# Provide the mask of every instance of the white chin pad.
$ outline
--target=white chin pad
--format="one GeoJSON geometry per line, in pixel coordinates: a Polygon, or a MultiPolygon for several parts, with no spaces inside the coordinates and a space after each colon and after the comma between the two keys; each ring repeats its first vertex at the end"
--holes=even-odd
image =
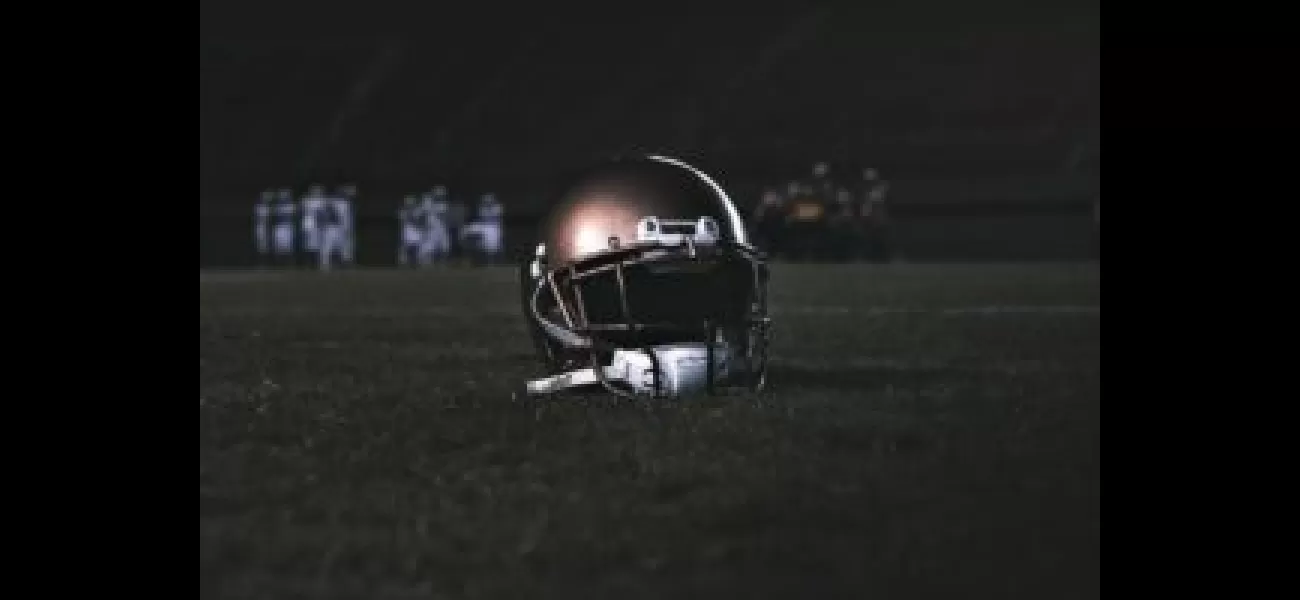
{"type": "MultiPolygon", "coordinates": [[[[705,343],[661,345],[652,348],[658,363],[660,380],[657,395],[666,397],[685,396],[707,391],[709,376],[709,350],[705,343]]],[[[643,350],[615,350],[610,365],[602,368],[605,379],[628,388],[635,394],[656,395],[655,366],[650,357],[643,350]]],[[[545,394],[575,387],[583,387],[600,383],[593,369],[582,369],[529,382],[527,387],[531,394],[545,394]]],[[[715,344],[713,352],[713,380],[720,383],[727,378],[731,368],[731,356],[727,344],[715,344]]]]}
{"type": "MultiPolygon", "coordinates": [[[[657,359],[662,380],[659,384],[659,394],[666,396],[683,396],[705,391],[709,377],[709,353],[706,343],[658,346],[651,349],[657,359]]],[[[606,370],[607,378],[622,382],[638,393],[655,394],[655,370],[653,362],[646,352],[639,350],[616,350],[610,365],[606,370]]],[[[713,378],[716,383],[726,378],[730,368],[730,357],[726,345],[715,343],[713,354],[713,378]]]]}

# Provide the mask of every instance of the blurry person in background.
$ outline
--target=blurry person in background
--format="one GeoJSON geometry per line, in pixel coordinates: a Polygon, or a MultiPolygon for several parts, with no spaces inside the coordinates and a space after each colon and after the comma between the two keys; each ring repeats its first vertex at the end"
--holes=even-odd
{"type": "Polygon", "coordinates": [[[875,187],[886,186],[887,182],[882,178],[878,170],[873,167],[865,167],[862,172],[862,183],[864,192],[868,192],[875,187]]]}
{"type": "Polygon", "coordinates": [[[809,193],[818,197],[826,204],[832,204],[837,194],[838,187],[831,176],[829,164],[823,161],[814,164],[812,170],[812,178],[804,185],[809,193]]]}
{"type": "Polygon", "coordinates": [[[864,168],[862,179],[860,213],[868,258],[873,261],[886,262],[893,260],[889,234],[891,222],[887,202],[889,183],[881,178],[876,168],[864,168]]]}
{"type": "Polygon", "coordinates": [[[874,198],[878,198],[880,202],[883,202],[889,187],[888,181],[884,180],[876,168],[868,167],[863,169],[859,193],[860,198],[864,200],[874,198]]]}
{"type": "Polygon", "coordinates": [[[802,183],[796,180],[788,183],[784,192],[784,199],[787,206],[791,205],[797,200],[804,197],[805,195],[804,187],[802,183]]]}
{"type": "Polygon", "coordinates": [[[809,259],[837,259],[842,255],[841,242],[843,237],[836,223],[839,192],[842,188],[833,176],[830,164],[824,160],[813,164],[810,177],[802,182],[802,195],[792,205],[795,220],[792,224],[793,229],[798,231],[800,254],[809,259]]]}
{"type": "Polygon", "coordinates": [[[422,197],[421,206],[424,213],[424,244],[421,251],[423,258],[421,264],[426,265],[438,260],[447,258],[451,250],[451,236],[448,224],[449,214],[452,209],[446,186],[438,185],[422,197]]]}
{"type": "Polygon", "coordinates": [[[295,259],[295,234],[297,227],[296,219],[297,207],[291,191],[287,188],[281,188],[277,193],[272,213],[272,240],[275,263],[279,266],[288,266],[293,264],[295,259]]]}
{"type": "Polygon", "coordinates": [[[464,242],[463,246],[472,256],[476,263],[494,264],[502,251],[502,235],[503,207],[493,193],[484,193],[477,204],[475,218],[463,227],[461,237],[464,242]]]}
{"type": "Polygon", "coordinates": [[[300,250],[303,254],[302,261],[308,261],[303,264],[310,264],[318,261],[321,241],[319,218],[326,204],[326,197],[324,187],[320,185],[311,185],[300,201],[300,211],[301,241],[300,250]]]}
{"type": "Polygon", "coordinates": [[[318,268],[323,271],[329,271],[333,266],[351,264],[348,246],[348,234],[350,227],[350,201],[341,189],[340,192],[323,198],[315,215],[316,228],[318,237],[318,268]]]}
{"type": "Polygon", "coordinates": [[[417,202],[415,195],[406,195],[397,213],[399,228],[399,243],[397,265],[402,266],[423,265],[426,257],[424,253],[427,215],[423,206],[417,202]]]}
{"type": "Polygon", "coordinates": [[[257,266],[262,267],[271,264],[271,223],[275,194],[274,190],[268,189],[262,192],[258,201],[254,206],[253,215],[254,243],[257,256],[257,266]]]}
{"type": "Polygon", "coordinates": [[[787,188],[789,209],[786,213],[783,228],[783,249],[787,258],[794,260],[809,260],[817,258],[822,252],[825,234],[827,199],[820,194],[816,185],[793,182],[787,188]]]}

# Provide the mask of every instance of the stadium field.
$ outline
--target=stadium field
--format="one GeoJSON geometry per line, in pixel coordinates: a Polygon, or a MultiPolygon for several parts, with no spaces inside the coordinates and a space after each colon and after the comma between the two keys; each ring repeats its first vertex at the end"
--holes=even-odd
{"type": "Polygon", "coordinates": [[[279,273],[200,273],[200,587],[204,598],[1035,598],[1095,598],[1100,592],[1100,265],[776,265],[772,283],[774,331],[770,388],[761,395],[676,401],[628,401],[600,395],[527,400],[511,394],[538,369],[522,326],[514,271],[503,268],[279,273]]]}

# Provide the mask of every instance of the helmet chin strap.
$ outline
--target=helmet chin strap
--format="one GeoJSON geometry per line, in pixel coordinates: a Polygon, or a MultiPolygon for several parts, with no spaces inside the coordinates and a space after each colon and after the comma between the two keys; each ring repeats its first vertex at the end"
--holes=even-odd
{"type": "Polygon", "coordinates": [[[596,365],[526,382],[526,387],[529,394],[542,395],[600,384],[624,395],[671,397],[687,396],[708,391],[714,379],[724,379],[730,372],[730,351],[726,344],[691,343],[684,343],[651,347],[644,350],[619,349],[614,351],[609,366],[596,365]]]}

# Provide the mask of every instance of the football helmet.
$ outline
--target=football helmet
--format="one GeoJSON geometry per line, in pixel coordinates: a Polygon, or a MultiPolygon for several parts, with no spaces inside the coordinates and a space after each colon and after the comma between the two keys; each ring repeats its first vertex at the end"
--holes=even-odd
{"type": "Polygon", "coordinates": [[[766,256],[752,244],[737,208],[719,184],[697,168],[671,157],[648,155],[609,160],[584,171],[562,188],[551,204],[538,232],[533,254],[521,266],[520,278],[524,316],[548,376],[526,383],[529,394],[545,394],[572,388],[602,387],[618,395],[664,397],[760,390],[765,385],[770,327],[767,292],[769,273],[766,256]]]}

